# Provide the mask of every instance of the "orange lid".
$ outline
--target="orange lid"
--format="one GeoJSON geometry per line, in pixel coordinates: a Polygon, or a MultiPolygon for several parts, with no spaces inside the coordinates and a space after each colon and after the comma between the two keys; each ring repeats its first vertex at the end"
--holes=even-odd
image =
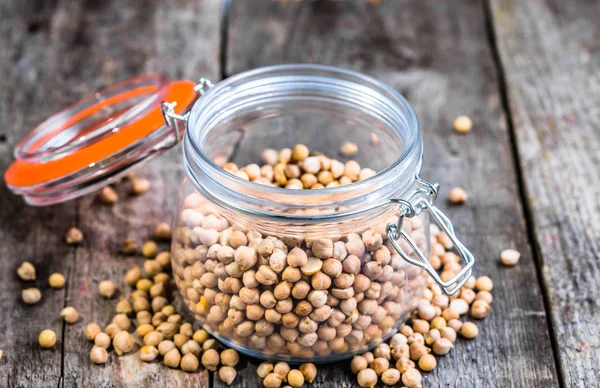
{"type": "Polygon", "coordinates": [[[174,115],[183,115],[191,108],[198,95],[193,81],[170,81],[161,75],[149,75],[125,81],[87,97],[43,122],[17,144],[14,152],[16,159],[5,172],[5,181],[13,192],[24,196],[28,203],[34,205],[48,205],[77,197],[103,186],[122,175],[130,168],[141,161],[157,155],[177,144],[184,126],[166,125],[163,110],[166,105],[174,115]]]}

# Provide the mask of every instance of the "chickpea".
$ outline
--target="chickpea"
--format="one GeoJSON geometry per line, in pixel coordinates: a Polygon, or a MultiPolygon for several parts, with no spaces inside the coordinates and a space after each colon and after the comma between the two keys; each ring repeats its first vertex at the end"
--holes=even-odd
{"type": "Polygon", "coordinates": [[[309,155],[309,150],[305,145],[301,144],[296,144],[293,148],[291,152],[291,160],[295,162],[300,162],[306,159],[309,155]]]}
{"type": "Polygon", "coordinates": [[[38,303],[41,299],[41,293],[39,289],[35,288],[31,287],[33,288],[24,289],[22,292],[22,299],[24,303],[31,305],[38,303]]]}
{"type": "Polygon", "coordinates": [[[47,329],[41,332],[38,338],[39,345],[43,348],[51,348],[56,342],[56,335],[54,331],[47,329]]]}
{"type": "Polygon", "coordinates": [[[283,381],[285,381],[288,374],[291,368],[290,367],[287,363],[283,362],[279,362],[275,364],[273,372],[274,373],[283,381]]]}
{"type": "Polygon", "coordinates": [[[105,348],[95,346],[91,349],[90,354],[90,359],[93,363],[98,364],[103,364],[107,362],[108,360],[108,353],[105,348]]]}
{"type": "Polygon", "coordinates": [[[236,370],[232,367],[228,366],[224,366],[219,369],[219,376],[222,381],[227,385],[231,385],[233,382],[237,374],[236,370]]]}
{"type": "Polygon", "coordinates": [[[299,369],[300,371],[303,375],[305,380],[310,384],[312,384],[315,378],[316,378],[317,370],[315,365],[311,363],[305,363],[300,365],[299,369]]]}
{"type": "Polygon", "coordinates": [[[401,377],[400,371],[394,368],[390,368],[382,373],[381,378],[381,380],[384,384],[389,385],[395,385],[400,379],[400,375],[401,377]]]}
{"type": "Polygon", "coordinates": [[[219,360],[220,360],[218,352],[214,349],[207,349],[202,356],[202,364],[203,364],[205,368],[211,371],[216,371],[219,364],[219,360]]]}
{"type": "Polygon", "coordinates": [[[432,347],[435,354],[440,355],[446,355],[454,346],[452,342],[446,338],[439,338],[433,343],[433,347],[432,347]]]}
{"type": "Polygon", "coordinates": [[[421,386],[422,378],[421,373],[416,369],[408,369],[407,371],[402,374],[402,383],[408,387],[409,388],[416,388],[421,386]]]}
{"type": "Polygon", "coordinates": [[[134,348],[134,344],[133,340],[128,332],[124,331],[119,331],[114,337],[112,343],[116,353],[120,355],[131,352],[134,348]]]}
{"type": "Polygon", "coordinates": [[[64,287],[65,283],[65,279],[63,275],[59,273],[54,273],[52,274],[51,274],[48,280],[50,286],[55,289],[61,289],[64,287]]]}
{"type": "Polygon", "coordinates": [[[105,297],[108,298],[112,298],[116,291],[116,287],[112,281],[110,280],[103,280],[105,281],[101,281],[98,285],[98,290],[100,295],[105,297]]]}
{"type": "Polygon", "coordinates": [[[82,242],[83,240],[83,233],[78,228],[72,227],[68,229],[68,230],[65,237],[65,241],[70,245],[76,245],[82,242]]]}
{"type": "Polygon", "coordinates": [[[109,335],[103,332],[99,332],[101,333],[97,333],[94,339],[94,342],[95,346],[100,347],[107,349],[111,344],[111,339],[109,335]]]}
{"type": "Polygon", "coordinates": [[[152,362],[158,355],[159,351],[154,346],[150,345],[145,345],[147,346],[143,346],[140,350],[140,359],[143,361],[148,362],[152,362]]]}
{"type": "Polygon", "coordinates": [[[274,367],[272,363],[270,362],[262,362],[258,367],[257,369],[257,373],[259,377],[264,379],[267,375],[273,371],[274,367]]]}
{"type": "Polygon", "coordinates": [[[377,382],[378,378],[377,374],[376,373],[373,369],[368,368],[360,371],[357,376],[357,379],[360,386],[366,388],[371,388],[375,386],[377,382]]]}
{"type": "Polygon", "coordinates": [[[239,361],[239,356],[236,350],[232,349],[227,349],[223,351],[222,351],[220,355],[221,364],[225,366],[229,366],[232,367],[236,366],[239,361]]]}
{"type": "Polygon", "coordinates": [[[453,126],[455,131],[459,133],[464,134],[469,133],[472,128],[472,120],[467,116],[462,115],[455,118],[453,126]]]}
{"type": "Polygon", "coordinates": [[[491,292],[493,288],[493,283],[491,279],[486,276],[482,276],[478,278],[477,277],[475,285],[475,289],[479,291],[484,291],[491,292]]]}
{"type": "Polygon", "coordinates": [[[62,319],[66,322],[70,324],[74,323],[78,320],[79,316],[79,315],[76,309],[72,307],[66,307],[61,310],[60,315],[62,319]]]}
{"type": "Polygon", "coordinates": [[[99,197],[100,201],[106,204],[113,204],[117,202],[118,200],[118,195],[115,189],[109,186],[105,186],[107,187],[102,188],[99,194],[99,197]]]}
{"type": "Polygon", "coordinates": [[[267,388],[277,388],[281,386],[282,380],[277,374],[273,373],[268,373],[265,377],[263,381],[263,385],[267,388]]]}
{"type": "Polygon", "coordinates": [[[197,370],[199,366],[199,362],[197,356],[191,353],[188,353],[181,358],[180,362],[180,366],[183,371],[188,372],[193,372],[197,370]]]}
{"type": "Polygon", "coordinates": [[[295,388],[299,388],[303,386],[304,382],[305,381],[304,376],[301,371],[296,369],[293,369],[288,372],[287,377],[287,383],[291,386],[295,388]]]}
{"type": "Polygon", "coordinates": [[[34,265],[27,261],[25,261],[17,268],[17,273],[20,279],[24,281],[32,281],[36,279],[36,271],[34,265]]]}
{"type": "Polygon", "coordinates": [[[506,249],[501,252],[500,256],[500,260],[503,265],[508,266],[515,266],[519,261],[521,254],[517,251],[513,249],[506,249]]]}
{"type": "Polygon", "coordinates": [[[465,322],[462,326],[460,330],[460,333],[464,338],[471,339],[475,338],[478,334],[478,329],[476,325],[472,322],[465,322]]]}
{"type": "Polygon", "coordinates": [[[164,364],[171,368],[177,368],[179,367],[182,360],[181,356],[178,350],[179,349],[174,348],[170,350],[165,354],[164,355],[163,360],[164,364]]]}

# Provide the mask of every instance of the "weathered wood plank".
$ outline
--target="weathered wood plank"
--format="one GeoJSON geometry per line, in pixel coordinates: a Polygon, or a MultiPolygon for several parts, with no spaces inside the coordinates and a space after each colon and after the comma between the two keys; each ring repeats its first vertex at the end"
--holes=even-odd
{"type": "MultiPolygon", "coordinates": [[[[477,274],[490,274],[496,283],[495,298],[492,314],[480,324],[480,338],[470,342],[460,340],[452,353],[439,361],[439,368],[426,376],[425,385],[456,387],[557,386],[556,374],[543,303],[531,250],[527,240],[523,211],[520,203],[508,132],[503,114],[497,73],[487,38],[483,3],[476,0],[449,4],[431,1],[393,1],[370,4],[366,2],[296,1],[233,1],[231,12],[227,72],[233,74],[259,66],[281,63],[306,62],[336,65],[365,72],[386,81],[406,96],[416,109],[424,136],[425,155],[424,177],[443,184],[439,206],[447,210],[465,244],[471,248],[478,259],[477,274]],[[497,261],[500,250],[512,246],[524,253],[518,268],[500,268],[497,261]],[[458,185],[465,187],[470,194],[470,201],[463,207],[449,207],[443,202],[451,187],[458,185]],[[453,135],[451,127],[454,116],[468,114],[476,124],[473,132],[467,136],[453,135]]],[[[322,369],[316,387],[356,386],[356,378],[338,364],[322,369]]],[[[242,378],[251,385],[259,385],[253,363],[241,372],[242,378]]]]}
{"type": "Polygon", "coordinates": [[[529,204],[536,243],[558,349],[561,374],[566,387],[595,387],[600,379],[600,343],[597,338],[600,331],[600,244],[600,176],[598,169],[600,146],[599,120],[600,34],[600,4],[596,2],[520,2],[504,0],[491,2],[498,49],[506,75],[507,91],[527,199],[529,204]]]}
{"type": "MultiPolygon", "coordinates": [[[[120,187],[121,201],[113,207],[102,206],[93,195],[63,205],[46,208],[28,208],[1,184],[0,241],[2,291],[0,298],[1,310],[11,312],[8,319],[0,319],[0,348],[6,352],[0,364],[0,386],[55,386],[60,383],[65,386],[207,386],[208,373],[203,370],[190,374],[170,369],[161,364],[143,364],[135,354],[120,358],[113,355],[105,366],[93,366],[89,360],[89,345],[81,335],[86,322],[96,321],[102,325],[109,323],[117,299],[110,301],[102,300],[97,293],[97,282],[108,278],[120,283],[125,270],[142,258],[124,258],[118,254],[120,240],[130,235],[141,243],[150,237],[156,223],[173,219],[179,184],[184,176],[178,147],[140,170],[139,174],[152,180],[152,191],[138,198],[126,196],[127,186],[120,187]],[[29,307],[18,301],[19,291],[23,286],[15,277],[16,268],[23,259],[29,259],[37,265],[44,298],[41,305],[29,307]],[[45,327],[52,327],[60,338],[54,350],[41,351],[37,345],[37,334],[45,327]],[[80,247],[73,250],[61,241],[69,225],[76,225],[84,231],[86,239],[80,247]],[[63,327],[58,315],[64,304],[75,306],[82,317],[76,324],[63,327]],[[61,291],[49,291],[45,281],[51,272],[61,272],[68,278],[68,287],[61,291]]],[[[0,140],[0,165],[4,171],[12,159],[12,149],[17,141],[44,118],[81,97],[117,81],[152,72],[161,72],[173,78],[194,79],[202,76],[218,81],[221,0],[179,0],[170,3],[137,1],[125,4],[116,1],[96,2],[5,2],[0,5],[1,52],[0,67],[4,75],[0,90],[0,132],[5,140],[0,140]]]]}

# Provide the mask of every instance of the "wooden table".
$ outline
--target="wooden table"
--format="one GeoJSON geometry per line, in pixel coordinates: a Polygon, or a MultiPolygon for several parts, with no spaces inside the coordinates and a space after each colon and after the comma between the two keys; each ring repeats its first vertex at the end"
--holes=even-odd
{"type": "MultiPolygon", "coordinates": [[[[272,0],[64,1],[2,0],[0,8],[0,164],[5,171],[17,141],[44,118],[90,92],[132,76],[158,71],[175,78],[207,77],[214,81],[257,66],[295,62],[330,64],[368,73],[392,85],[410,101],[419,116],[425,144],[424,178],[442,183],[440,206],[447,211],[461,237],[477,257],[477,274],[489,274],[495,281],[493,312],[481,325],[477,340],[460,342],[425,379],[426,387],[600,387],[600,260],[600,128],[600,3],[591,1],[514,0],[466,1],[278,1],[272,0]],[[449,208],[443,200],[453,186],[464,186],[470,195],[467,205],[449,208]],[[523,253],[519,266],[505,269],[498,264],[499,251],[510,246],[523,253]],[[475,129],[467,136],[454,135],[450,124],[460,113],[472,117],[475,129]]],[[[86,321],[107,324],[115,302],[98,299],[96,283],[109,277],[122,285],[123,272],[141,258],[124,258],[115,253],[124,236],[147,239],[157,221],[172,220],[177,187],[183,176],[179,150],[174,150],[139,171],[154,183],[151,192],[133,199],[121,188],[121,201],[113,207],[100,205],[93,194],[58,206],[30,208],[0,184],[0,347],[5,352],[0,364],[0,387],[224,386],[215,375],[202,370],[192,374],[171,370],[157,363],[141,365],[136,355],[112,357],[106,366],[91,366],[82,330],[86,321]],[[36,306],[25,306],[18,296],[25,285],[16,278],[16,267],[26,258],[36,264],[43,301],[36,306]],[[44,352],[37,346],[37,334],[47,327],[59,334],[57,346],[44,352]],[[73,224],[85,231],[85,242],[75,249],[63,243],[64,232],[73,224]],[[76,306],[83,318],[77,324],[64,326],[57,314],[65,304],[76,306]],[[45,281],[51,272],[65,273],[69,285],[61,291],[50,290],[45,281]]],[[[358,386],[345,362],[320,368],[315,387],[358,386]]],[[[256,360],[244,359],[240,366],[236,386],[257,387],[256,360]]]]}

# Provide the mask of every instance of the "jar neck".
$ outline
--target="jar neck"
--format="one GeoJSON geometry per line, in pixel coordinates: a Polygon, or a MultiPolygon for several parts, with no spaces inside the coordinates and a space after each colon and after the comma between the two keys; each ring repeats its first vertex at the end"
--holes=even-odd
{"type": "Polygon", "coordinates": [[[259,69],[234,76],[218,84],[201,98],[194,107],[190,116],[183,144],[184,165],[190,180],[201,194],[218,205],[235,213],[243,213],[256,217],[268,219],[285,219],[287,223],[308,224],[349,220],[386,211],[391,206],[390,199],[406,197],[415,188],[415,176],[420,171],[422,156],[422,142],[415,113],[406,100],[392,88],[370,77],[358,73],[325,66],[305,65],[285,65],[259,69]],[[234,115],[236,107],[258,98],[279,98],[292,95],[299,90],[313,90],[344,98],[344,103],[357,104],[377,115],[403,139],[404,149],[395,161],[372,177],[348,185],[316,190],[292,190],[267,186],[244,180],[224,170],[215,164],[202,149],[211,128],[218,124],[222,117],[234,115]]]}

